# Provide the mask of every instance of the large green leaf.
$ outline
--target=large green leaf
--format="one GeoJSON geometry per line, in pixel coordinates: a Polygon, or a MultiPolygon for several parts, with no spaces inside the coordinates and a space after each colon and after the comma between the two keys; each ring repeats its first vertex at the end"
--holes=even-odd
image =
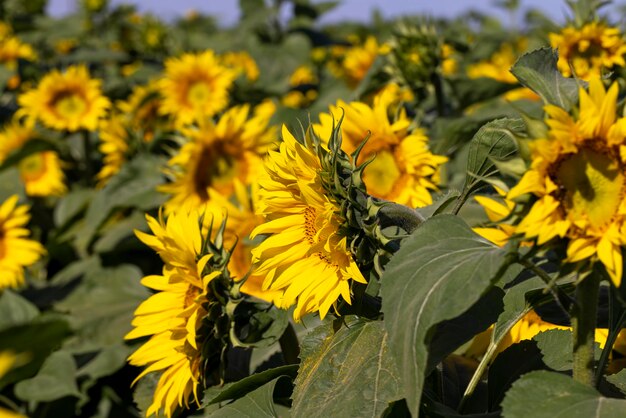
{"type": "MultiPolygon", "coordinates": [[[[398,373],[393,362],[388,353],[388,337],[381,321],[372,322],[347,320],[347,327],[342,327],[333,335],[326,338],[315,352],[304,351],[293,395],[293,416],[313,417],[346,416],[346,417],[379,416],[387,407],[389,403],[402,398],[398,373]]],[[[319,333],[312,337],[318,341],[319,333]]]]}
{"type": "Polygon", "coordinates": [[[438,215],[426,221],[408,238],[404,240],[399,251],[394,255],[382,277],[382,309],[385,316],[385,326],[389,335],[389,346],[398,366],[402,389],[411,413],[417,417],[420,404],[421,393],[429,362],[431,340],[433,336],[433,327],[442,322],[460,316],[476,303],[492,286],[500,278],[507,280],[518,271],[507,272],[506,250],[498,247],[478,236],[460,218],[449,215],[438,215]]]}
{"type": "Polygon", "coordinates": [[[495,175],[498,171],[495,161],[499,161],[506,160],[513,157],[517,151],[517,144],[516,137],[524,133],[525,125],[521,119],[500,119],[491,122],[480,128],[473,138],[469,147],[467,167],[467,176],[464,188],[464,194],[469,193],[479,186],[486,179],[495,175]]]}
{"type": "Polygon", "coordinates": [[[578,80],[571,78],[565,78],[557,68],[558,53],[550,48],[542,48],[526,54],[519,58],[510,70],[521,83],[538,94],[546,104],[554,104],[568,111],[578,100],[578,80]]]}
{"type": "Polygon", "coordinates": [[[40,314],[36,306],[18,294],[6,288],[0,295],[0,330],[3,330],[12,326],[21,325],[29,322],[40,314]]]}
{"type": "Polygon", "coordinates": [[[514,383],[502,402],[504,418],[587,418],[591,417],[602,418],[611,418],[624,416],[626,409],[626,400],[607,398],[602,396],[594,389],[575,381],[571,377],[554,372],[541,371],[527,373],[514,383]]]}
{"type": "Polygon", "coordinates": [[[92,272],[83,278],[83,282],[66,298],[55,305],[56,309],[67,313],[71,324],[78,335],[66,346],[76,352],[82,352],[100,349],[105,346],[118,344],[122,340],[124,335],[131,330],[131,322],[134,311],[139,304],[149,296],[148,290],[139,283],[143,273],[134,265],[122,265],[116,267],[99,269],[92,272]]]}
{"type": "Polygon", "coordinates": [[[73,357],[69,352],[61,350],[50,355],[45,361],[37,375],[32,378],[18,382],[15,387],[15,393],[18,398],[25,401],[34,401],[43,402],[50,401],[67,396],[71,396],[80,397],[81,395],[79,391],[75,380],[76,366],[73,357]]]}
{"type": "Polygon", "coordinates": [[[217,410],[204,415],[205,417],[216,418],[274,418],[278,416],[275,407],[273,399],[274,391],[277,385],[281,379],[288,379],[285,377],[278,377],[250,393],[244,397],[217,410]]]}

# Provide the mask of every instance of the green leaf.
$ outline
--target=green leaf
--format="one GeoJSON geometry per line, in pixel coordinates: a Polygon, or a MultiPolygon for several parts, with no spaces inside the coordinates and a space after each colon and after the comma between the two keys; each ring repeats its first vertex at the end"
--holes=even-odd
{"type": "MultiPolygon", "coordinates": [[[[142,414],[140,416],[147,416],[147,410],[153,402],[154,393],[159,379],[162,373],[154,372],[148,374],[138,381],[133,392],[133,400],[142,414]]],[[[150,416],[157,418],[163,418],[166,416],[161,413],[157,413],[150,416]]]]}
{"type": "Polygon", "coordinates": [[[467,175],[464,187],[464,194],[470,193],[482,184],[484,180],[497,174],[498,170],[494,160],[505,160],[509,159],[515,155],[517,151],[517,144],[516,137],[524,132],[525,126],[524,122],[520,119],[499,119],[491,122],[481,127],[472,140],[469,147],[467,169],[467,175]]]}
{"type": "Polygon", "coordinates": [[[12,326],[21,325],[29,322],[39,315],[39,311],[36,306],[18,294],[6,288],[0,295],[0,330],[3,330],[12,326]]]}
{"type": "Polygon", "coordinates": [[[55,309],[67,313],[72,327],[77,332],[77,336],[70,341],[66,347],[76,352],[83,352],[100,349],[104,346],[114,345],[122,341],[124,335],[131,330],[131,322],[135,308],[150,295],[147,289],[139,283],[143,273],[138,268],[132,265],[123,265],[110,268],[105,268],[94,271],[83,278],[83,282],[66,298],[55,305],[55,309]]]}
{"type": "Polygon", "coordinates": [[[286,365],[251,375],[236,382],[226,384],[222,387],[216,386],[207,388],[204,393],[203,405],[209,405],[230,400],[235,400],[241,398],[251,392],[271,381],[282,376],[288,376],[292,378],[296,377],[298,370],[298,365],[286,365]]]}
{"type": "MultiPolygon", "coordinates": [[[[573,350],[572,345],[572,330],[565,330],[553,329],[541,332],[532,338],[537,342],[538,349],[540,349],[543,357],[543,362],[550,368],[556,371],[563,371],[572,370],[573,359],[572,354],[573,350]]],[[[596,341],[594,353],[596,361],[600,357],[601,350],[598,343],[596,341]]]]}
{"type": "Polygon", "coordinates": [[[166,196],[156,191],[157,186],[163,183],[163,176],[160,170],[164,162],[163,158],[150,155],[141,155],[122,167],[119,173],[111,179],[103,189],[98,191],[90,205],[85,216],[85,225],[82,231],[78,234],[76,244],[81,251],[86,252],[89,246],[101,225],[110,215],[114,209],[121,208],[134,207],[145,210],[156,208],[165,201],[166,196]]]}
{"type": "Polygon", "coordinates": [[[66,351],[57,351],[48,357],[37,374],[33,378],[24,380],[17,383],[15,387],[15,395],[23,401],[28,401],[49,402],[67,396],[81,397],[75,380],[76,366],[72,355],[66,351]]]}
{"type": "Polygon", "coordinates": [[[603,418],[611,418],[623,416],[626,409],[626,400],[607,398],[602,396],[594,389],[575,381],[571,377],[554,372],[542,371],[535,371],[522,376],[507,393],[502,404],[504,418],[586,418],[590,417],[603,418]]]}
{"type": "Polygon", "coordinates": [[[32,376],[38,371],[44,361],[53,350],[59,347],[61,343],[70,333],[69,327],[66,321],[55,319],[38,319],[28,324],[16,326],[0,331],[0,351],[8,350],[20,354],[26,355],[28,360],[25,364],[10,371],[0,379],[0,389],[8,384],[19,381],[32,376]]]}
{"type": "Polygon", "coordinates": [[[289,323],[289,313],[285,310],[277,308],[269,304],[244,301],[238,305],[235,311],[235,333],[241,344],[246,347],[268,347],[276,343],[283,334],[289,323]]]}
{"type": "Polygon", "coordinates": [[[621,371],[617,373],[612,375],[606,376],[606,380],[611,384],[617,387],[621,392],[626,394],[626,369],[622,369],[621,371]]]}
{"type": "MultiPolygon", "coordinates": [[[[387,407],[389,403],[402,398],[400,387],[395,366],[388,353],[389,348],[387,344],[388,338],[381,321],[366,322],[362,320],[352,321],[345,317],[348,322],[333,335],[325,338],[322,344],[315,351],[308,349],[302,351],[302,362],[295,383],[292,411],[294,416],[313,417],[344,416],[355,417],[366,416],[379,416],[387,407]]],[[[319,341],[320,332],[311,336],[315,341],[319,341]]]]}
{"type": "Polygon", "coordinates": [[[498,81],[491,78],[482,77],[477,79],[464,78],[450,79],[449,81],[459,102],[459,107],[463,109],[471,105],[491,99],[518,87],[516,84],[504,83],[498,81]]]}
{"type": "Polygon", "coordinates": [[[72,219],[85,209],[94,195],[95,191],[91,189],[76,189],[61,198],[56,205],[53,216],[55,225],[60,228],[64,226],[72,219]]]}
{"type": "Polygon", "coordinates": [[[497,345],[517,322],[525,316],[530,310],[532,305],[536,302],[536,298],[528,300],[526,296],[529,292],[540,289],[544,289],[545,285],[541,279],[535,277],[509,287],[505,288],[505,295],[503,299],[504,305],[504,310],[499,316],[497,321],[494,326],[492,341],[497,345]]]}
{"type": "Polygon", "coordinates": [[[568,111],[578,101],[578,92],[579,86],[576,79],[563,77],[557,67],[558,53],[550,48],[546,47],[531,52],[523,55],[512,67],[511,71],[521,84],[529,88],[539,95],[546,104],[554,104],[568,111]]]}
{"type": "Polygon", "coordinates": [[[244,397],[204,416],[214,418],[276,418],[278,415],[274,406],[273,396],[276,386],[281,379],[288,379],[285,377],[278,377],[250,393],[244,397]]]}
{"type": "Polygon", "coordinates": [[[500,279],[505,282],[517,274],[516,270],[507,271],[508,263],[506,250],[493,245],[474,233],[468,225],[458,217],[447,215],[439,215],[425,221],[411,236],[402,242],[401,247],[388,264],[382,278],[382,309],[385,316],[385,326],[389,335],[389,344],[400,373],[400,378],[409,409],[415,417],[418,413],[422,389],[429,362],[431,340],[433,336],[432,328],[443,321],[458,317],[469,309],[500,279]]]}

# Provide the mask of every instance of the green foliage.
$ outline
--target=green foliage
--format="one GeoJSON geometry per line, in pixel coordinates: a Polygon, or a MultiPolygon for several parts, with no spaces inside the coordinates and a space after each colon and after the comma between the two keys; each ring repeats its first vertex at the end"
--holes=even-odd
{"type": "MultiPolygon", "coordinates": [[[[402,245],[398,252],[388,265],[382,279],[383,312],[385,316],[385,326],[389,335],[389,346],[398,367],[402,390],[412,414],[417,415],[424,380],[427,376],[433,327],[443,321],[453,319],[465,312],[499,280],[508,281],[506,251],[487,242],[474,233],[461,219],[448,215],[438,215],[424,222],[402,245]]],[[[469,332],[463,339],[469,340],[475,333],[469,332]]],[[[447,347],[451,352],[459,346],[447,347]]]]}
{"type": "Polygon", "coordinates": [[[616,417],[622,415],[626,404],[625,400],[607,398],[600,395],[597,391],[578,382],[574,381],[571,377],[553,372],[543,371],[535,371],[525,375],[517,381],[507,393],[502,404],[504,418],[519,418],[531,416],[538,418],[580,418],[592,416],[602,418],[616,417]]]}

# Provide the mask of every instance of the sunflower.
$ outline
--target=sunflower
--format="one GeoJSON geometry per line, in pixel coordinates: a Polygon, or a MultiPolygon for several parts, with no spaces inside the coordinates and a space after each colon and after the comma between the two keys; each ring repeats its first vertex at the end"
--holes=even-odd
{"type": "Polygon", "coordinates": [[[622,275],[622,261],[621,248],[626,242],[626,118],[616,118],[617,108],[618,85],[614,83],[607,92],[599,79],[591,79],[588,92],[581,88],[579,109],[573,111],[579,117],[573,117],[561,108],[551,105],[545,107],[549,130],[548,139],[537,139],[531,145],[532,163],[517,185],[509,191],[508,198],[513,199],[529,193],[535,197],[529,210],[516,227],[516,231],[541,246],[557,238],[563,239],[567,246],[567,262],[573,263],[588,260],[602,262],[615,286],[619,286],[622,275]]]}
{"type": "Polygon", "coordinates": [[[32,47],[28,44],[21,42],[18,37],[11,36],[0,41],[0,63],[10,70],[16,70],[18,61],[19,60],[35,61],[37,59],[37,55],[32,47]]]}
{"type": "Polygon", "coordinates": [[[322,180],[322,166],[313,144],[309,141],[304,145],[300,144],[284,126],[282,132],[283,140],[278,151],[271,151],[265,163],[266,174],[260,179],[260,202],[258,212],[265,216],[266,222],[253,230],[251,236],[271,235],[252,251],[255,262],[255,274],[264,275],[263,290],[272,290],[282,292],[275,302],[278,307],[285,308],[296,305],[293,315],[297,322],[305,314],[319,311],[320,317],[324,318],[331,307],[342,297],[345,302],[351,303],[351,282],[367,283],[347,247],[347,237],[342,235],[340,231],[345,221],[339,214],[340,204],[328,195],[322,180]]]}
{"type": "MultiPolygon", "coordinates": [[[[44,151],[31,154],[21,160],[17,165],[21,181],[24,185],[26,194],[30,196],[62,196],[67,192],[67,188],[64,183],[64,174],[62,168],[62,163],[55,151],[44,151]]],[[[0,164],[12,153],[20,149],[25,143],[34,138],[38,135],[30,123],[23,124],[16,120],[12,120],[0,133],[0,164]]]]}
{"type": "MultiPolygon", "coordinates": [[[[23,363],[25,359],[24,354],[20,355],[10,351],[5,350],[0,352],[0,380],[8,372],[13,368],[23,363]]],[[[0,418],[26,418],[26,416],[4,408],[0,408],[0,418]]]]}
{"type": "Polygon", "coordinates": [[[125,116],[127,126],[143,134],[144,140],[149,141],[153,139],[157,130],[162,129],[169,129],[168,125],[159,114],[159,110],[162,101],[158,93],[158,82],[152,81],[145,85],[135,86],[127,100],[117,102],[116,106],[120,114],[125,116]]]}
{"type": "Polygon", "coordinates": [[[259,78],[259,69],[254,59],[245,51],[238,52],[228,52],[222,55],[220,59],[223,65],[234,70],[239,74],[243,74],[249,81],[254,82],[259,78]]]}
{"type": "Polygon", "coordinates": [[[273,127],[268,127],[269,121],[268,110],[265,105],[249,119],[250,107],[246,105],[232,108],[225,112],[216,124],[207,118],[200,120],[200,127],[187,127],[181,131],[189,140],[168,162],[168,172],[174,181],[161,187],[159,191],[173,195],[166,205],[166,211],[172,211],[179,207],[200,207],[209,200],[209,188],[229,197],[234,190],[233,182],[235,178],[245,184],[253,182],[263,170],[262,157],[274,142],[275,131],[273,127]]]}
{"type": "Polygon", "coordinates": [[[483,227],[476,227],[472,228],[477,234],[499,246],[504,246],[515,232],[515,226],[503,222],[511,213],[515,206],[514,202],[505,198],[507,192],[495,186],[495,189],[502,199],[496,199],[485,196],[475,196],[474,198],[483,208],[490,222],[493,223],[493,226],[483,227]]]}
{"type": "Polygon", "coordinates": [[[22,108],[19,113],[33,119],[41,120],[43,124],[52,129],[74,131],[81,129],[96,130],[100,119],[104,116],[110,105],[109,101],[102,93],[100,80],[90,78],[89,72],[85,66],[70,66],[62,73],[55,69],[42,78],[37,88],[31,90],[19,96],[18,103],[22,108]]]}
{"type": "Polygon", "coordinates": [[[241,288],[240,292],[271,302],[281,294],[276,291],[263,291],[262,286],[264,276],[256,274],[252,269],[252,256],[251,251],[254,246],[250,236],[253,229],[264,222],[263,217],[254,212],[259,205],[259,189],[257,184],[253,183],[248,190],[241,182],[235,180],[233,197],[229,199],[214,190],[209,191],[209,198],[206,208],[206,213],[212,215],[208,218],[214,224],[218,224],[227,218],[226,227],[224,233],[224,247],[233,249],[230,257],[228,269],[236,282],[248,276],[245,282],[241,288]]]}
{"type": "Polygon", "coordinates": [[[101,122],[99,133],[100,142],[99,149],[103,156],[103,166],[96,176],[98,183],[98,187],[103,187],[109,179],[119,172],[126,159],[129,148],[128,139],[128,132],[121,115],[115,115],[101,122]]]}
{"type": "MultiPolygon", "coordinates": [[[[523,51],[527,49],[527,40],[523,38],[514,43],[504,43],[499,50],[493,53],[489,59],[468,66],[467,71],[468,77],[473,79],[480,78],[489,78],[507,84],[520,84],[515,77],[509,70],[515,63],[523,51]]],[[[539,100],[539,96],[528,88],[522,87],[508,91],[504,94],[504,98],[509,101],[513,101],[522,99],[533,100],[539,100]]]]}
{"type": "Polygon", "coordinates": [[[201,54],[192,54],[188,53],[179,58],[170,58],[165,61],[165,73],[159,84],[163,99],[160,109],[161,114],[173,115],[178,124],[183,125],[213,115],[222,110],[228,105],[229,98],[228,92],[237,74],[236,72],[220,64],[220,59],[209,49],[201,54]]]}
{"type": "Polygon", "coordinates": [[[551,46],[558,49],[559,55],[558,68],[564,76],[569,77],[573,75],[587,81],[592,78],[601,77],[603,68],[609,70],[616,66],[621,67],[626,66],[623,56],[626,52],[626,43],[618,28],[608,26],[602,22],[597,21],[585,24],[581,29],[569,26],[565,28],[559,33],[549,33],[551,46]]]}
{"type": "Polygon", "coordinates": [[[349,153],[354,152],[369,134],[369,139],[360,153],[358,163],[373,159],[363,172],[363,179],[369,194],[379,198],[414,207],[421,207],[432,203],[431,190],[436,190],[439,166],[447,161],[446,157],[432,154],[428,147],[428,139],[420,128],[413,128],[403,108],[398,108],[400,89],[393,84],[374,97],[373,107],[361,102],[346,103],[339,100],[336,106],[330,106],[330,114],[319,114],[320,124],[315,124],[314,129],[320,138],[329,139],[333,128],[343,114],[343,121],[341,126],[344,150],[349,153]],[[390,119],[390,114],[398,116],[390,119]]]}
{"type": "Polygon", "coordinates": [[[365,77],[365,76],[374,62],[379,53],[380,46],[374,36],[368,36],[363,44],[354,46],[346,51],[342,64],[342,72],[349,86],[353,88],[357,86],[365,77]]]}
{"type": "Polygon", "coordinates": [[[0,205],[0,289],[9,288],[16,288],[24,284],[24,268],[32,265],[40,259],[45,253],[45,249],[39,242],[28,239],[29,231],[25,226],[30,221],[29,206],[23,205],[17,206],[18,199],[18,195],[13,195],[0,205]]]}
{"type": "Polygon", "coordinates": [[[205,275],[205,269],[213,254],[203,254],[204,241],[199,212],[189,211],[170,215],[167,219],[146,217],[154,236],[136,230],[138,238],[158,253],[164,263],[162,274],[147,276],[142,279],[142,285],[157,291],[137,308],[132,324],[135,328],[124,337],[130,339],[150,336],[149,340],[128,357],[130,364],[137,366],[148,366],[135,380],[135,382],[151,372],[162,371],[155,390],[153,401],[147,411],[147,416],[163,411],[168,418],[180,407],[188,408],[191,394],[196,404],[200,404],[198,392],[203,373],[203,356],[200,332],[210,298],[209,283],[222,273],[216,270],[205,275]]]}

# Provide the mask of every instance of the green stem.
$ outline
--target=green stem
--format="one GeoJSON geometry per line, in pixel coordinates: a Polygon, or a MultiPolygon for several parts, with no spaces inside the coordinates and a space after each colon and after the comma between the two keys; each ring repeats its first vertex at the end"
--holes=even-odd
{"type": "Polygon", "coordinates": [[[577,284],[576,291],[576,302],[573,306],[572,313],[573,345],[573,379],[590,387],[594,387],[594,359],[595,331],[597,319],[597,307],[600,279],[598,274],[592,273],[577,284]]]}
{"type": "Polygon", "coordinates": [[[454,215],[458,215],[459,212],[462,207],[465,203],[469,196],[470,192],[469,193],[469,188],[466,188],[457,199],[454,207],[451,213],[454,215]]]}
{"type": "MultiPolygon", "coordinates": [[[[609,332],[596,369],[595,378],[595,384],[597,388],[600,384],[601,378],[605,371],[613,347],[616,340],[626,321],[626,311],[623,310],[616,324],[611,318],[609,321],[609,332]]],[[[613,308],[612,304],[615,303],[614,298],[609,298],[609,308],[610,314],[612,317],[613,308]]],[[[615,288],[611,288],[611,293],[615,288]]]]}
{"type": "Polygon", "coordinates": [[[85,170],[87,182],[90,185],[93,180],[94,173],[91,159],[92,147],[91,149],[90,135],[89,131],[83,129],[82,133],[83,139],[83,143],[85,170]]]}
{"type": "Polygon", "coordinates": [[[442,117],[446,116],[446,108],[442,83],[441,78],[435,71],[431,77],[431,81],[433,85],[435,93],[437,112],[438,116],[442,117]]]}
{"type": "Polygon", "coordinates": [[[279,340],[279,344],[286,364],[297,364],[301,361],[299,359],[300,349],[299,342],[293,325],[289,323],[279,340]]]}
{"type": "Polygon", "coordinates": [[[557,287],[555,287],[555,279],[554,279],[540,267],[535,264],[529,260],[525,259],[519,259],[518,262],[520,264],[543,280],[547,287],[544,291],[547,290],[552,295],[554,299],[557,304],[566,315],[569,316],[567,309],[563,305],[561,299],[561,295],[558,293],[562,291],[557,287]]]}

